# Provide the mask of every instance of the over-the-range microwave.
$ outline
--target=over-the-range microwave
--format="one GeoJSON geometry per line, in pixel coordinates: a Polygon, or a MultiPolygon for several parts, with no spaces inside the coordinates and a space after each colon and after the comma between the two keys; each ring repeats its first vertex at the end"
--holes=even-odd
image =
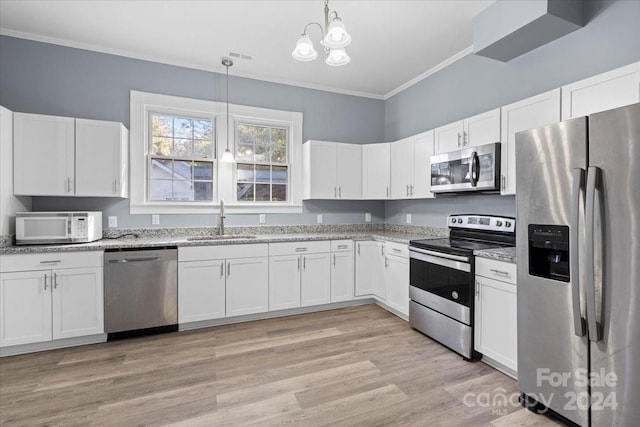
{"type": "Polygon", "coordinates": [[[92,211],[94,212],[86,211],[82,212],[16,212],[16,244],[20,245],[31,244],[85,243],[94,241],[102,238],[102,212],[92,211]]]}
{"type": "Polygon", "coordinates": [[[430,161],[431,175],[431,191],[435,193],[450,193],[480,191],[498,191],[500,187],[500,142],[478,146],[432,156],[430,161]]]}

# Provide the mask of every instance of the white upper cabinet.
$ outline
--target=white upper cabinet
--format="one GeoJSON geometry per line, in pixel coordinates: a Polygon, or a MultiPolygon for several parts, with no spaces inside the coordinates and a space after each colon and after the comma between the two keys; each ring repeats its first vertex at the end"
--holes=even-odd
{"type": "Polygon", "coordinates": [[[565,120],[640,102],[640,62],[633,64],[585,79],[562,87],[562,120],[565,120]]]}
{"type": "Polygon", "coordinates": [[[434,196],[430,189],[430,158],[433,154],[434,136],[434,131],[430,131],[397,141],[391,144],[391,199],[407,199],[430,198],[434,196]]]}
{"type": "Polygon", "coordinates": [[[516,188],[516,171],[515,160],[516,140],[515,136],[517,132],[540,127],[560,121],[560,88],[502,107],[501,134],[501,195],[514,195],[516,188]]]}
{"type": "Polygon", "coordinates": [[[362,146],[363,154],[363,198],[378,200],[390,198],[390,167],[391,143],[377,143],[375,144],[367,144],[362,146]]]}
{"type": "Polygon", "coordinates": [[[498,142],[500,142],[500,109],[499,108],[456,122],[434,129],[435,137],[434,146],[436,154],[446,153],[460,149],[498,142]]]}
{"type": "Polygon", "coordinates": [[[22,113],[14,113],[14,194],[34,196],[85,196],[108,197],[128,197],[128,131],[119,123],[22,113]]]}
{"type": "MultiPolygon", "coordinates": [[[[74,122],[73,118],[20,113],[14,113],[14,194],[18,195],[67,196],[74,195],[75,175],[74,122]]],[[[100,159],[99,153],[96,157],[100,159]]]]}
{"type": "Polygon", "coordinates": [[[81,119],[75,119],[76,155],[76,196],[121,197],[128,198],[128,131],[121,123],[81,119]]]}
{"type": "Polygon", "coordinates": [[[346,144],[323,141],[307,141],[303,146],[304,178],[303,193],[305,199],[360,199],[362,195],[362,147],[357,144],[346,144]]]}

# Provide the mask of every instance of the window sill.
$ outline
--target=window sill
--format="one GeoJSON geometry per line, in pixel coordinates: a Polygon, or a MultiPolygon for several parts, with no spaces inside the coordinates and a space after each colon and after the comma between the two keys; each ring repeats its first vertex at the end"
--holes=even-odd
{"type": "MultiPolygon", "coordinates": [[[[220,210],[218,205],[192,203],[194,204],[159,205],[161,204],[130,204],[130,214],[218,214],[220,210]]],[[[284,205],[262,204],[254,204],[250,205],[225,203],[225,212],[229,214],[249,214],[272,213],[303,213],[303,208],[301,204],[288,204],[284,205]]]]}

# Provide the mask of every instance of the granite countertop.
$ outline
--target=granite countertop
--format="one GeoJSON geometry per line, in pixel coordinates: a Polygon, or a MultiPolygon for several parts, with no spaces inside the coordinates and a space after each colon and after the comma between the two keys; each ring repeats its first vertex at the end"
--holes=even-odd
{"type": "Polygon", "coordinates": [[[474,255],[481,257],[488,258],[511,263],[517,263],[516,252],[516,247],[508,247],[506,248],[499,248],[482,250],[478,250],[474,251],[474,255]]]}
{"type": "MultiPolygon", "coordinates": [[[[372,239],[389,241],[407,244],[414,239],[435,238],[447,235],[447,229],[428,227],[412,227],[393,226],[370,230],[355,229],[351,230],[346,227],[336,227],[343,229],[333,230],[305,230],[300,227],[282,227],[282,230],[268,230],[281,232],[260,234],[256,231],[256,227],[243,229],[238,227],[232,234],[238,234],[256,236],[252,238],[209,240],[188,240],[189,237],[201,237],[214,234],[210,228],[206,233],[193,233],[184,228],[184,233],[180,235],[180,229],[165,229],[156,233],[143,230],[139,237],[127,236],[120,238],[104,238],[95,242],[79,244],[47,245],[9,246],[0,248],[0,255],[38,253],[89,251],[96,251],[114,249],[172,246],[182,247],[197,246],[268,243],[322,240],[339,240],[343,239],[362,240],[372,239]]],[[[131,230],[125,230],[121,234],[131,233],[131,230]]]]}

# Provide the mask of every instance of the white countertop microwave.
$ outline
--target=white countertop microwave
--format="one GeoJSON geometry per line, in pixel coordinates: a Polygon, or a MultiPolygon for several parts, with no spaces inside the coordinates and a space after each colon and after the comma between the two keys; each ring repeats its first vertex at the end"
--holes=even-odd
{"type": "Polygon", "coordinates": [[[16,212],[16,245],[35,244],[50,244],[83,243],[91,242],[102,238],[102,212],[93,211],[85,211],[81,212],[16,212]]]}

